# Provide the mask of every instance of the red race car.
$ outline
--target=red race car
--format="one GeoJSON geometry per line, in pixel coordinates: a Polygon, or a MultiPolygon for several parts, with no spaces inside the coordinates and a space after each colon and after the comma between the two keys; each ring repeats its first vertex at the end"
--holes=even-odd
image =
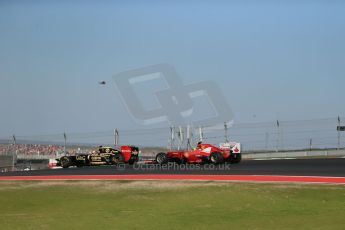
{"type": "Polygon", "coordinates": [[[162,152],[157,154],[155,159],[156,163],[161,164],[165,164],[169,162],[184,163],[206,163],[219,164],[227,162],[232,163],[238,163],[241,161],[241,157],[240,144],[238,143],[227,143],[221,144],[219,148],[210,144],[203,144],[199,142],[197,147],[193,150],[185,151],[170,151],[166,153],[162,152]]]}

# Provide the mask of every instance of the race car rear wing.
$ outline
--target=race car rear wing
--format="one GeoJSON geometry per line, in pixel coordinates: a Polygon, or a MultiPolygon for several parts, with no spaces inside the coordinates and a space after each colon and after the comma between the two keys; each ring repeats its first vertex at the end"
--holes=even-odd
{"type": "Polygon", "coordinates": [[[241,144],[237,142],[228,142],[226,143],[220,143],[219,145],[220,149],[224,150],[228,150],[231,149],[233,153],[241,153],[241,144]]]}

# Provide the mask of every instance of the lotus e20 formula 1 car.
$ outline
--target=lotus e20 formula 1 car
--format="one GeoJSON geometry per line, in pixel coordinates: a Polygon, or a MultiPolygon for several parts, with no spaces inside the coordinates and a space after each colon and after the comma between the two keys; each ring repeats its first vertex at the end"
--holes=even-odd
{"type": "Polygon", "coordinates": [[[139,148],[134,146],[121,146],[120,150],[115,149],[111,147],[105,147],[101,146],[90,154],[79,154],[75,156],[64,156],[58,159],[57,160],[57,166],[60,166],[64,168],[67,168],[71,166],[83,167],[83,166],[106,165],[113,165],[123,163],[133,164],[138,161],[139,157],[139,148]]]}

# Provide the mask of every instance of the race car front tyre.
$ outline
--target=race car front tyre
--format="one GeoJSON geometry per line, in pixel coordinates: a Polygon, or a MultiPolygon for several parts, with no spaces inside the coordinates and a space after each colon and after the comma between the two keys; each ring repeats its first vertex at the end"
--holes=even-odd
{"type": "Polygon", "coordinates": [[[168,158],[166,153],[162,152],[157,154],[155,159],[157,164],[164,164],[168,163],[168,158]]]}
{"type": "Polygon", "coordinates": [[[224,158],[222,154],[219,152],[214,152],[210,155],[209,159],[212,164],[220,164],[224,162],[224,158]]]}
{"type": "Polygon", "coordinates": [[[60,163],[62,168],[67,168],[71,166],[72,164],[71,159],[69,157],[65,156],[60,159],[60,163]]]}

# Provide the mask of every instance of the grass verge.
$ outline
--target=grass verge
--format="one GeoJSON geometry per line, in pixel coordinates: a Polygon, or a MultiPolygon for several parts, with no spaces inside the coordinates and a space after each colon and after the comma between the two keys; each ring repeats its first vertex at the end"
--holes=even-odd
{"type": "Polygon", "coordinates": [[[251,184],[243,183],[207,182],[122,181],[69,181],[43,182],[35,181],[30,182],[0,181],[0,223],[1,229],[196,229],[200,230],[207,229],[313,229],[344,229],[345,223],[345,186],[321,185],[251,184]]]}

